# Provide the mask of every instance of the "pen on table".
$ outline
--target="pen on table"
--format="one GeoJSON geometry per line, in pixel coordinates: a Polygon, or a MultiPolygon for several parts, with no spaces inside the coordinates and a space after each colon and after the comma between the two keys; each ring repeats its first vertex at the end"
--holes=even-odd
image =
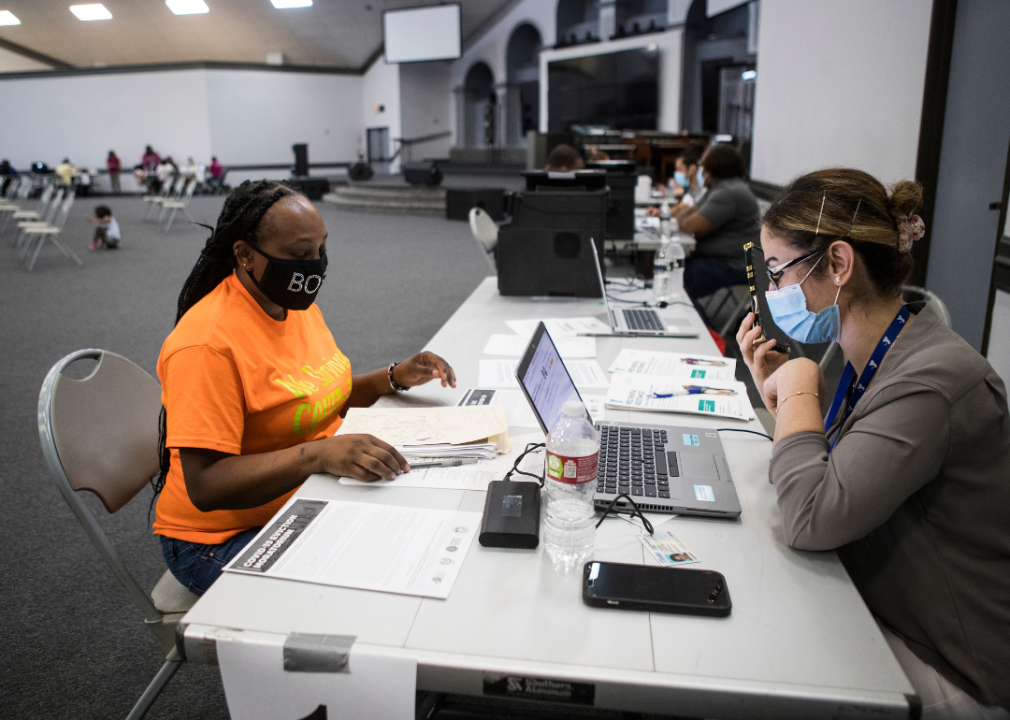
{"type": "Polygon", "coordinates": [[[476,464],[479,460],[475,458],[466,458],[462,459],[444,460],[432,462],[420,461],[418,458],[412,461],[408,461],[411,465],[412,469],[420,469],[438,467],[456,467],[471,464],[476,464]]]}
{"type": "Polygon", "coordinates": [[[658,399],[664,399],[679,396],[684,396],[689,395],[700,394],[704,391],[699,388],[685,388],[683,389],[674,390],[666,393],[652,393],[652,397],[658,399]]]}

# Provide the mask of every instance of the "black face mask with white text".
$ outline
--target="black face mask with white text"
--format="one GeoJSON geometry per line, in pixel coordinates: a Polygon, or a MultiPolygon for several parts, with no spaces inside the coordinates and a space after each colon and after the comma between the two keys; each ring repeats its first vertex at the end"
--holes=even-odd
{"type": "Polygon", "coordinates": [[[252,248],[269,262],[259,280],[250,271],[249,275],[253,283],[268,300],[283,308],[290,310],[304,310],[312,305],[324,279],[328,262],[325,249],[321,249],[319,260],[289,260],[273,257],[258,249],[252,248]]]}

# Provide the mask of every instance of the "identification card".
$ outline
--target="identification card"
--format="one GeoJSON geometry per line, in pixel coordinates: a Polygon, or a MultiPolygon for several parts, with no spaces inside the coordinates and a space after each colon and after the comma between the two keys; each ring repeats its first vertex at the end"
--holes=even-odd
{"type": "Polygon", "coordinates": [[[661,565],[668,566],[674,566],[699,562],[695,555],[676,536],[669,532],[657,532],[654,536],[646,535],[638,535],[639,539],[646,548],[661,565]]]}

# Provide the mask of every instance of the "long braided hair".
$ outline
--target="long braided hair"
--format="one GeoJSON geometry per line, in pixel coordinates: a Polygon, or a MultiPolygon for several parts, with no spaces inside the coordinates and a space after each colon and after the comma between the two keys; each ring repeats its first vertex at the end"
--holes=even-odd
{"type": "MultiPolygon", "coordinates": [[[[286,181],[244,181],[229,195],[225,202],[215,228],[207,227],[212,233],[185,283],[179,296],[175,324],[177,325],[186,312],[234,272],[237,262],[233,249],[234,243],[242,239],[254,247],[259,247],[256,235],[263,218],[273,205],[283,198],[303,194],[286,181]]],[[[167,429],[167,414],[163,405],[159,420],[159,458],[160,472],[151,481],[154,491],[147,519],[163,487],[170,468],[170,450],[166,447],[167,429]]]]}

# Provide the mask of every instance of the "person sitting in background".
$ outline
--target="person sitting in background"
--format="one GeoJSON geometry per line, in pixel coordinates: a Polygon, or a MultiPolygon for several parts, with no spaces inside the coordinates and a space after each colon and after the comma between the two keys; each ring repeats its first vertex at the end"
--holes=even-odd
{"type": "Polygon", "coordinates": [[[701,174],[707,191],[697,206],[685,210],[678,218],[680,229],[695,236],[698,244],[694,253],[685,263],[684,289],[704,319],[708,320],[698,301],[721,288],[747,283],[743,244],[759,241],[760,232],[758,202],[744,179],[745,169],[743,158],[733,146],[717,143],[707,150],[701,160],[701,174]]]}
{"type": "Polygon", "coordinates": [[[67,187],[71,186],[74,174],[76,173],[76,169],[70,162],[68,158],[64,158],[61,164],[56,167],[55,171],[54,171],[58,178],[58,185],[62,187],[67,187]]]}
{"type": "Polygon", "coordinates": [[[213,156],[208,169],[210,173],[210,180],[208,184],[215,193],[221,189],[223,182],[224,167],[218,160],[216,156],[213,156]]]}
{"type": "Polygon", "coordinates": [[[0,194],[6,194],[10,181],[18,174],[11,165],[8,159],[3,159],[0,163],[0,182],[2,182],[2,186],[0,186],[0,194]]]}
{"type": "Polygon", "coordinates": [[[700,161],[704,151],[704,147],[698,144],[692,144],[683,151],[675,160],[675,172],[671,180],[674,196],[681,201],[673,210],[671,214],[679,222],[689,209],[697,205],[706,190],[701,176],[700,161]]]}
{"type": "Polygon", "coordinates": [[[107,168],[113,194],[118,195],[121,193],[120,180],[121,162],[115,152],[110,149],[107,159],[107,168]]]}
{"type": "Polygon", "coordinates": [[[121,233],[119,225],[108,206],[100,205],[95,208],[95,217],[88,218],[88,222],[97,223],[94,237],[89,249],[93,251],[100,248],[118,249],[121,239],[121,233]]]}
{"type": "Polygon", "coordinates": [[[548,157],[545,170],[550,171],[574,171],[582,169],[584,165],[582,157],[577,149],[567,144],[560,144],[551,151],[548,157]]]}
{"type": "Polygon", "coordinates": [[[153,150],[152,146],[148,145],[142,157],[142,169],[148,172],[156,171],[157,167],[161,164],[161,157],[157,152],[153,150]]]}
{"type": "Polygon", "coordinates": [[[609,154],[599,149],[595,146],[587,146],[588,161],[593,162],[605,162],[611,160],[609,154]]]}
{"type": "Polygon", "coordinates": [[[736,339],[767,408],[777,416],[769,476],[776,490],[785,540],[794,548],[811,551],[836,551],[923,704],[921,718],[1010,718],[1010,492],[1010,419],[1005,386],[990,364],[923,303],[902,304],[901,289],[912,269],[912,244],[926,232],[915,211],[922,203],[922,187],[902,180],[888,192],[878,180],[860,170],[837,168],[810,173],[795,180],[764,216],[760,240],[771,280],[767,297],[771,320],[793,339],[803,343],[839,342],[848,363],[825,419],[821,414],[826,398],[825,377],[815,361],[769,352],[776,340],[762,341],[752,313],[743,321],[736,339]]]}
{"type": "Polygon", "coordinates": [[[182,167],[180,171],[187,180],[196,179],[199,169],[199,167],[193,157],[188,157],[186,164],[182,167]]]}
{"type": "Polygon", "coordinates": [[[156,194],[160,192],[162,187],[162,183],[158,178],[157,171],[162,162],[161,156],[149,145],[147,145],[142,160],[140,170],[138,173],[138,178],[142,178],[148,188],[149,193],[156,194]]]}
{"type": "Polygon", "coordinates": [[[240,551],[311,474],[321,472],[368,481],[393,479],[410,468],[396,448],[368,434],[334,435],[347,408],[371,406],[379,397],[439,379],[443,387],[456,386],[454,371],[443,359],[428,351],[366,374],[352,375],[350,362],[338,347],[315,301],[327,269],[327,231],[320,213],[304,195],[287,184],[264,181],[242,183],[225,202],[215,228],[180,293],[175,327],[163,345],[156,369],[162,384],[161,475],[154,527],[171,573],[192,592],[202,595],[217,578],[225,564],[240,551]]]}
{"type": "Polygon", "coordinates": [[[158,166],[156,171],[156,175],[159,186],[159,190],[165,187],[166,183],[173,184],[179,171],[171,156],[166,156],[158,166]]]}

